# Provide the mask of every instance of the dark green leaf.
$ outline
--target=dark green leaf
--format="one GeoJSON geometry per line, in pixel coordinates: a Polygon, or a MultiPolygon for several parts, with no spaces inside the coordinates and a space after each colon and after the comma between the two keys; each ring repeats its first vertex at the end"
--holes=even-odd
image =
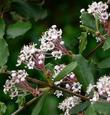
{"type": "Polygon", "coordinates": [[[90,103],[87,101],[82,103],[81,103],[78,105],[77,105],[70,110],[70,114],[72,115],[77,114],[80,112],[82,112],[88,107],[90,103]]]}
{"type": "Polygon", "coordinates": [[[85,50],[87,43],[87,32],[82,32],[79,38],[79,52],[81,53],[85,50]]]}
{"type": "Polygon", "coordinates": [[[46,98],[48,94],[47,91],[40,99],[33,110],[31,115],[39,115],[40,112],[45,102],[46,98]]]}
{"type": "Polygon", "coordinates": [[[16,101],[16,102],[19,106],[20,107],[24,105],[25,101],[25,95],[21,95],[23,96],[18,96],[17,100],[16,101]]]}
{"type": "Polygon", "coordinates": [[[106,102],[97,102],[93,104],[94,107],[96,111],[100,114],[106,115],[110,115],[110,103],[106,102]]]}
{"type": "Polygon", "coordinates": [[[110,68],[110,57],[107,58],[98,63],[98,68],[110,68]]]}
{"type": "Polygon", "coordinates": [[[76,73],[77,78],[82,85],[82,87],[85,91],[86,89],[90,83],[93,84],[94,84],[94,77],[91,71],[91,69],[89,65],[87,60],[81,55],[79,54],[80,55],[76,55],[73,60],[76,62],[77,62],[77,66],[74,70],[75,75],[76,73]]]}
{"type": "Polygon", "coordinates": [[[81,18],[82,24],[87,27],[93,29],[95,32],[96,28],[96,24],[95,19],[92,15],[87,13],[88,12],[84,12],[83,14],[82,12],[81,18]]]}
{"type": "Polygon", "coordinates": [[[15,38],[19,36],[24,35],[31,27],[31,23],[29,22],[17,22],[14,24],[12,24],[8,26],[7,30],[7,34],[9,38],[15,38]]]}
{"type": "Polygon", "coordinates": [[[4,38],[3,37],[5,33],[5,23],[3,19],[0,19],[0,38],[4,38]]]}
{"type": "Polygon", "coordinates": [[[96,110],[95,110],[93,105],[90,105],[85,112],[85,114],[83,115],[97,115],[97,114],[96,110]]]}
{"type": "Polygon", "coordinates": [[[55,82],[56,81],[63,79],[65,76],[76,68],[77,64],[76,62],[72,62],[66,66],[55,78],[55,82]]]}
{"type": "Polygon", "coordinates": [[[4,63],[5,65],[8,59],[9,54],[8,47],[8,46],[5,40],[4,39],[0,39],[0,67],[4,65],[4,63]]]}
{"type": "Polygon", "coordinates": [[[31,18],[35,20],[36,21],[40,19],[44,19],[47,15],[47,11],[43,9],[41,5],[38,5],[34,3],[28,2],[21,0],[14,0],[14,3],[16,12],[28,19],[32,19],[31,18]]]}
{"type": "Polygon", "coordinates": [[[105,42],[102,48],[104,49],[104,51],[109,49],[110,47],[110,37],[108,37],[105,42]]]}
{"type": "Polygon", "coordinates": [[[42,109],[39,115],[59,115],[58,112],[58,100],[55,96],[49,95],[46,99],[46,100],[42,109]]]}
{"type": "Polygon", "coordinates": [[[0,115],[3,115],[6,111],[7,107],[6,106],[3,102],[0,102],[0,115]]]}

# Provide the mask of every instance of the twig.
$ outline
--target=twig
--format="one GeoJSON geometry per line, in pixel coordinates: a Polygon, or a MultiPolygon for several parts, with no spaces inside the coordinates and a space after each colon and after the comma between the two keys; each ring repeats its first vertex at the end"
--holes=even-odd
{"type": "Polygon", "coordinates": [[[17,114],[25,109],[37,100],[43,93],[42,93],[37,97],[35,97],[24,105],[24,106],[18,109],[18,110],[11,114],[12,115],[17,115],[17,114]]]}
{"type": "Polygon", "coordinates": [[[100,35],[97,37],[101,38],[101,42],[89,53],[86,55],[86,57],[87,59],[93,55],[98,48],[99,48],[104,44],[105,40],[104,36],[100,35]]]}
{"type": "Polygon", "coordinates": [[[32,81],[34,83],[36,83],[43,86],[49,86],[49,84],[43,81],[41,81],[37,79],[29,77],[26,77],[26,79],[32,81]]]}
{"type": "Polygon", "coordinates": [[[90,98],[79,94],[66,89],[61,87],[59,87],[55,85],[54,84],[53,88],[56,89],[60,90],[64,92],[66,92],[70,94],[74,95],[81,98],[83,100],[89,100],[90,98]]]}
{"type": "Polygon", "coordinates": [[[47,83],[33,78],[29,78],[28,76],[28,80],[29,79],[32,81],[41,85],[49,86],[51,89],[58,89],[64,91],[62,92],[67,92],[68,93],[76,96],[79,97],[84,100],[89,100],[89,98],[85,96],[79,94],[66,89],[61,87],[59,87],[53,84],[54,85],[50,85],[47,83]]]}

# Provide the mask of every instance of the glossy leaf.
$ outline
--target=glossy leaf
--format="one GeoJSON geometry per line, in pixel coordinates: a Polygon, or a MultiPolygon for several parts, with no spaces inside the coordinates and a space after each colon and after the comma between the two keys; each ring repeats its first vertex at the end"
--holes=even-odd
{"type": "Polygon", "coordinates": [[[33,110],[31,115],[39,115],[40,112],[45,102],[46,98],[48,94],[47,91],[40,99],[37,104],[36,104],[34,109],[33,110]]]}
{"type": "Polygon", "coordinates": [[[41,5],[39,5],[36,3],[27,2],[22,0],[14,0],[15,9],[17,13],[28,19],[35,19],[33,20],[38,21],[40,19],[44,19],[47,15],[47,11],[43,9],[41,5]]]}
{"type": "Polygon", "coordinates": [[[70,114],[72,115],[77,114],[80,112],[82,112],[88,107],[90,103],[87,101],[85,102],[83,102],[78,105],[77,105],[70,110],[70,114]]]}
{"type": "Polygon", "coordinates": [[[57,97],[50,95],[48,95],[45,102],[43,107],[39,115],[59,115],[58,112],[58,107],[57,107],[59,103],[58,104],[58,100],[57,97]]]}
{"type": "Polygon", "coordinates": [[[110,57],[107,58],[98,63],[98,68],[110,68],[110,57]]]}
{"type": "Polygon", "coordinates": [[[8,45],[4,39],[0,39],[0,67],[4,65],[4,63],[5,65],[8,59],[9,53],[8,49],[8,45]]]}
{"type": "Polygon", "coordinates": [[[85,114],[83,115],[97,115],[97,114],[96,110],[95,110],[93,105],[90,105],[85,112],[85,114]]]}
{"type": "Polygon", "coordinates": [[[57,81],[63,79],[65,76],[76,68],[77,64],[76,62],[72,62],[66,66],[55,78],[54,80],[57,81]]]}
{"type": "Polygon", "coordinates": [[[82,87],[85,91],[86,89],[90,83],[93,84],[94,84],[94,77],[91,71],[91,69],[89,65],[87,60],[81,55],[79,54],[80,55],[76,55],[73,60],[76,62],[77,62],[77,66],[74,71],[75,75],[76,73],[77,78],[82,85],[82,87]]]}
{"type": "Polygon", "coordinates": [[[3,19],[0,19],[0,38],[4,38],[3,37],[5,33],[5,23],[3,19]]]}
{"type": "Polygon", "coordinates": [[[94,30],[96,30],[96,24],[95,19],[92,15],[87,13],[88,12],[83,12],[80,18],[81,18],[82,24],[85,26],[94,30]]]}
{"type": "Polygon", "coordinates": [[[87,32],[82,32],[79,38],[79,52],[81,53],[85,50],[87,43],[87,32]]]}
{"type": "Polygon", "coordinates": [[[93,103],[95,104],[93,105],[96,111],[100,114],[106,115],[110,115],[110,103],[108,102],[95,102],[97,103],[93,103]]]}
{"type": "Polygon", "coordinates": [[[30,28],[31,30],[31,23],[29,22],[17,22],[8,26],[7,31],[8,38],[15,38],[19,36],[24,35],[30,28]]]}
{"type": "Polygon", "coordinates": [[[104,49],[104,51],[109,49],[110,47],[110,37],[107,37],[107,38],[102,48],[104,49]]]}

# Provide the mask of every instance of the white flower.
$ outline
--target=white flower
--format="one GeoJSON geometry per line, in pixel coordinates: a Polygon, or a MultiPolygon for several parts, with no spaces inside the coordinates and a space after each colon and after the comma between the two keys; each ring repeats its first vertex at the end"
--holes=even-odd
{"type": "Polygon", "coordinates": [[[40,47],[41,51],[45,53],[46,54],[48,54],[45,56],[49,57],[47,56],[52,56],[56,59],[61,59],[62,55],[66,55],[67,53],[67,51],[65,47],[64,46],[64,41],[62,39],[62,30],[61,29],[57,29],[57,26],[56,25],[52,25],[46,32],[45,31],[40,40],[41,43],[40,47]]]}
{"type": "Polygon", "coordinates": [[[25,66],[29,68],[27,69],[32,69],[37,68],[38,69],[42,69],[44,64],[45,56],[41,50],[36,48],[36,46],[35,48],[36,44],[32,44],[28,45],[24,45],[24,46],[20,52],[20,54],[17,61],[17,65],[15,66],[18,66],[22,64],[23,63],[27,65],[25,66]],[[41,65],[42,63],[42,67],[41,65]]]}
{"type": "Polygon", "coordinates": [[[80,10],[81,13],[85,12],[85,9],[84,8],[80,10]]]}
{"type": "Polygon", "coordinates": [[[57,59],[61,59],[62,55],[63,55],[61,50],[57,51],[54,51],[51,53],[54,58],[55,56],[55,61],[57,59]]]}
{"type": "Polygon", "coordinates": [[[58,98],[62,96],[63,96],[63,92],[59,90],[57,90],[54,92],[54,96],[55,94],[58,98]]]}
{"type": "Polygon", "coordinates": [[[19,70],[17,71],[13,70],[12,72],[11,70],[11,75],[9,80],[6,80],[6,82],[4,86],[4,93],[7,94],[8,92],[11,98],[12,99],[17,96],[19,95],[19,90],[21,89],[19,89],[15,86],[21,82],[25,81],[26,76],[28,76],[28,75],[25,70],[19,70]]]}
{"type": "Polygon", "coordinates": [[[76,105],[80,103],[81,101],[79,97],[73,96],[74,97],[69,97],[65,99],[62,103],[59,104],[58,108],[65,112],[64,115],[70,115],[69,112],[71,109],[72,108],[76,105]]]}
{"type": "Polygon", "coordinates": [[[99,96],[98,92],[94,92],[92,100],[91,98],[90,100],[92,104],[97,101],[99,100],[99,96]]]}
{"type": "Polygon", "coordinates": [[[89,94],[95,86],[96,85],[89,84],[89,87],[88,85],[86,93],[89,94]]]}
{"type": "Polygon", "coordinates": [[[88,7],[87,12],[91,14],[95,17],[97,16],[101,22],[105,22],[107,19],[108,21],[109,15],[108,11],[107,13],[108,5],[106,3],[100,2],[96,3],[98,2],[93,2],[90,6],[89,4],[89,9],[88,7]]]}
{"type": "Polygon", "coordinates": [[[78,82],[75,82],[72,84],[72,88],[73,92],[80,92],[81,90],[82,85],[78,82]]]}

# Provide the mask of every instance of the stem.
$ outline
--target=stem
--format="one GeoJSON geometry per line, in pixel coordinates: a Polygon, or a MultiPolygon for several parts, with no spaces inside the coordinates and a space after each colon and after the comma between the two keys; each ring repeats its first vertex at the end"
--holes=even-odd
{"type": "Polygon", "coordinates": [[[61,87],[59,87],[55,85],[54,84],[53,88],[56,89],[60,90],[64,92],[66,92],[70,94],[74,95],[81,98],[83,100],[89,100],[90,98],[79,94],[66,89],[61,87]]]}
{"type": "Polygon", "coordinates": [[[11,114],[12,115],[17,115],[17,114],[25,109],[37,100],[43,93],[42,93],[37,97],[35,97],[24,105],[24,106],[18,109],[18,110],[11,114]]]}
{"type": "MultiPolygon", "coordinates": [[[[51,89],[60,90],[64,92],[66,92],[70,94],[74,95],[81,98],[83,100],[89,100],[90,98],[79,94],[66,89],[61,87],[59,87],[55,85],[50,85],[47,83],[43,81],[38,80],[33,78],[27,77],[27,80],[31,80],[33,82],[43,86],[47,86],[51,88],[51,89]]],[[[12,115],[16,115],[25,109],[32,104],[42,95],[44,94],[42,93],[37,97],[35,97],[24,105],[24,106],[18,109],[18,110],[11,114],[12,115]]]]}
{"type": "Polygon", "coordinates": [[[67,92],[68,93],[76,96],[79,97],[84,100],[89,100],[89,98],[85,96],[83,96],[79,94],[66,89],[61,87],[59,87],[55,85],[53,85],[53,86],[48,84],[48,83],[35,79],[27,77],[28,78],[33,82],[38,84],[47,86],[51,88],[51,89],[55,89],[58,90],[56,89],[63,91],[63,92],[67,92]]]}
{"type": "Polygon", "coordinates": [[[105,40],[104,36],[101,35],[97,36],[101,38],[101,41],[91,52],[86,55],[86,57],[87,59],[93,55],[96,51],[96,50],[102,46],[104,44],[105,40]]]}
{"type": "Polygon", "coordinates": [[[36,83],[43,86],[49,86],[49,84],[43,81],[41,81],[37,79],[29,77],[26,77],[26,79],[32,81],[34,83],[36,83]]]}

